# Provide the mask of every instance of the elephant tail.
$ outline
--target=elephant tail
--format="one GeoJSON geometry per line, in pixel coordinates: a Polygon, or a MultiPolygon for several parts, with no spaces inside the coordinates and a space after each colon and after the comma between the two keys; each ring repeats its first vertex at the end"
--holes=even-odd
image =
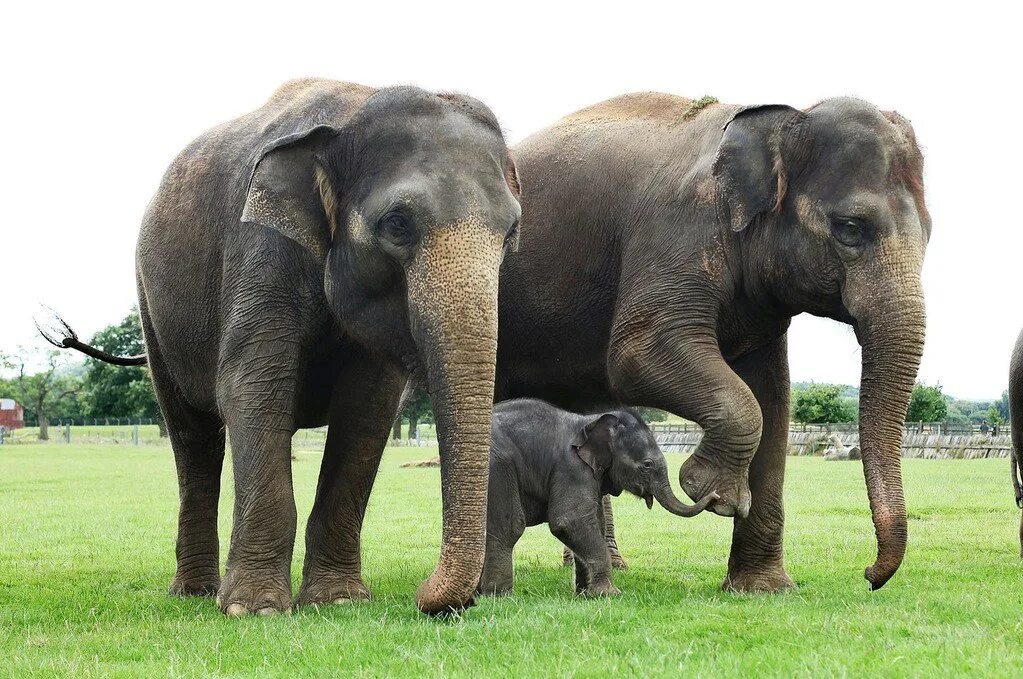
{"type": "Polygon", "coordinates": [[[148,358],[146,354],[134,356],[117,356],[92,346],[79,340],[77,334],[60,315],[47,307],[52,319],[45,330],[37,318],[34,321],[36,328],[45,340],[54,346],[61,349],[74,349],[91,357],[110,364],[122,366],[140,366],[148,364],[148,358]]]}

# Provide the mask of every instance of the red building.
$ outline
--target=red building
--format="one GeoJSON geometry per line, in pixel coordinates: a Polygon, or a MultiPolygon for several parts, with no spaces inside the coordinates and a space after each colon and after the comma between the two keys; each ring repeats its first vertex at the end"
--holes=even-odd
{"type": "Polygon", "coordinates": [[[22,406],[13,399],[0,399],[0,427],[5,427],[8,429],[18,429],[24,427],[24,414],[22,406]]]}

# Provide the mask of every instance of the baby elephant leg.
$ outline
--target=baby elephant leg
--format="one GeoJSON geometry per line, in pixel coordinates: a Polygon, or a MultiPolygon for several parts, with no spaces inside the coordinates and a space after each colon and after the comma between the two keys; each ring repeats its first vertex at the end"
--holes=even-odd
{"type": "Polygon", "coordinates": [[[611,559],[604,536],[603,525],[603,512],[598,502],[595,507],[586,513],[575,513],[570,510],[558,513],[551,517],[550,524],[551,532],[569,548],[574,555],[576,567],[576,592],[584,596],[613,596],[620,593],[611,582],[611,559]]]}
{"type": "Polygon", "coordinates": [[[525,522],[521,506],[517,484],[503,483],[491,484],[488,491],[488,503],[486,551],[482,574],[477,591],[485,595],[500,595],[509,594],[513,587],[513,552],[515,544],[524,532],[525,522]]]}
{"type": "MultiPolygon", "coordinates": [[[[610,553],[612,568],[615,570],[625,570],[629,567],[620,552],[616,540],[613,514],[611,504],[610,496],[604,496],[602,500],[605,520],[604,524],[605,538],[610,553]]],[[[567,567],[573,565],[574,561],[574,557],[572,551],[566,546],[563,552],[563,565],[567,567]]]]}

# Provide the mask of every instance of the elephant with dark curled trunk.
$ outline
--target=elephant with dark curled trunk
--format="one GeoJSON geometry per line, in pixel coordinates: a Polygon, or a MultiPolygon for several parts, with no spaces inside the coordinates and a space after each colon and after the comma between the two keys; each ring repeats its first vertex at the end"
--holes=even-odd
{"type": "Polygon", "coordinates": [[[655,501],[672,514],[687,518],[701,513],[716,497],[710,494],[695,505],[687,505],[677,498],[671,486],[666,461],[651,431],[636,411],[617,409],[610,412],[580,415],[564,411],[538,399],[518,399],[499,403],[494,409],[488,499],[486,557],[478,591],[487,594],[509,594],[513,585],[513,550],[526,528],[547,522],[552,533],[573,551],[576,593],[588,596],[612,596],[620,593],[611,581],[612,558],[606,541],[603,497],[628,492],[644,499],[649,509],[655,501]]]}
{"type": "Polygon", "coordinates": [[[502,266],[497,391],[499,399],[532,396],[574,409],[617,402],[663,409],[699,423],[705,436],[680,471],[681,486],[694,501],[714,491],[721,496],[709,509],[735,519],[725,589],[740,591],[775,591],[793,586],[782,559],[782,494],[789,416],[789,381],[786,335],[792,316],[805,312],[851,324],[863,351],[860,414],[862,460],[877,541],[877,560],[864,574],[876,590],[892,577],[904,558],[908,533],[899,459],[902,427],[924,343],[925,315],[920,273],[931,226],[923,195],[922,156],[908,120],[853,98],[828,99],[804,111],[781,105],[743,107],[652,93],[625,95],[574,113],[513,148],[522,188],[523,225],[520,248],[502,266]]]}
{"type": "Polygon", "coordinates": [[[515,172],[496,119],[486,107],[472,98],[405,87],[380,89],[324,80],[301,80],[283,85],[262,108],[212,130],[195,141],[172,163],[143,220],[137,251],[138,287],[149,363],[174,450],[180,487],[177,571],[170,588],[174,594],[215,594],[226,614],[286,612],[292,605],[290,567],[297,523],[289,457],[295,429],[330,424],[315,502],[307,526],[307,550],[298,604],[321,604],[368,598],[360,573],[359,534],[368,496],[399,400],[409,378],[424,381],[433,396],[442,464],[443,539],[439,565],[417,594],[419,609],[434,614],[470,605],[483,564],[489,441],[497,336],[498,270],[519,218],[515,172]],[[230,432],[235,483],[234,520],[224,579],[219,578],[217,512],[226,427],[230,432]]]}
{"type": "MultiPolygon", "coordinates": [[[[1023,486],[1020,481],[1023,476],[1023,332],[1021,332],[1016,344],[1011,361],[1009,377],[1009,399],[1012,439],[1012,449],[1010,459],[1011,475],[1017,507],[1023,509],[1023,486]]],[[[1023,516],[1021,516],[1020,529],[1020,556],[1023,560],[1023,516]]]]}

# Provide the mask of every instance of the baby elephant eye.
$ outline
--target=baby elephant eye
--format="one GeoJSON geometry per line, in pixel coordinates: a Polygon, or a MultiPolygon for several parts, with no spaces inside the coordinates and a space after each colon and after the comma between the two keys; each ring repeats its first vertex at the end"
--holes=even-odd
{"type": "Polygon", "coordinates": [[[643,466],[648,469],[652,467],[653,463],[651,459],[645,459],[643,462],[643,466]]]}
{"type": "Polygon", "coordinates": [[[857,218],[843,217],[834,217],[831,223],[831,229],[834,236],[841,244],[851,248],[855,248],[863,246],[867,239],[868,233],[868,229],[863,220],[857,218]]]}

